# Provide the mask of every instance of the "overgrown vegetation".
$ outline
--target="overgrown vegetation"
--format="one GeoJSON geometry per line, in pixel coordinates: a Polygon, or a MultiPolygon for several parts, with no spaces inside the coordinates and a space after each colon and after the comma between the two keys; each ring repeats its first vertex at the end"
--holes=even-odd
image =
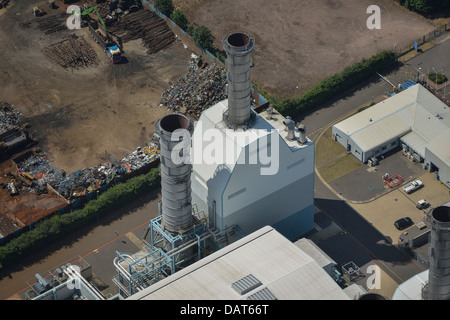
{"type": "Polygon", "coordinates": [[[130,179],[124,183],[118,184],[103,193],[96,199],[89,202],[83,209],[60,215],[55,215],[38,223],[34,229],[29,231],[14,239],[5,245],[0,247],[0,268],[8,266],[28,255],[43,249],[50,244],[60,239],[90,222],[94,221],[102,216],[107,214],[116,209],[159,186],[160,186],[159,168],[154,168],[148,173],[130,179]]]}
{"type": "Polygon", "coordinates": [[[450,2],[445,0],[397,0],[398,4],[399,3],[408,9],[415,12],[422,14],[427,14],[440,11],[443,10],[450,9],[450,2]]]}
{"type": "Polygon", "coordinates": [[[440,73],[431,72],[429,73],[428,74],[428,78],[432,81],[437,84],[441,84],[447,81],[448,80],[446,76],[445,75],[440,73]]]}
{"type": "Polygon", "coordinates": [[[172,21],[174,21],[182,30],[186,31],[188,27],[188,22],[187,18],[183,12],[179,9],[177,9],[172,13],[171,17],[172,21]]]}
{"type": "Polygon", "coordinates": [[[156,9],[168,17],[170,17],[172,14],[174,10],[174,6],[172,0],[155,0],[154,3],[154,5],[155,9],[156,9]]]}
{"type": "Polygon", "coordinates": [[[198,46],[206,50],[210,51],[213,49],[213,45],[214,37],[211,32],[206,26],[202,25],[193,29],[192,33],[192,37],[197,46],[198,46]]]}
{"type": "Polygon", "coordinates": [[[319,83],[308,90],[304,94],[298,98],[289,98],[282,100],[278,97],[269,95],[265,96],[273,105],[277,110],[285,116],[289,116],[294,117],[307,111],[315,108],[366,80],[377,72],[381,72],[395,65],[397,60],[394,52],[389,50],[378,53],[368,59],[364,59],[350,67],[346,67],[343,71],[326,78],[319,83]]]}

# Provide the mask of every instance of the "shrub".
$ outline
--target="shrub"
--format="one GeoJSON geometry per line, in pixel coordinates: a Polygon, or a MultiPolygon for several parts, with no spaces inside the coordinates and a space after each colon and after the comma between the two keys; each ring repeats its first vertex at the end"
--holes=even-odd
{"type": "Polygon", "coordinates": [[[209,29],[205,26],[202,25],[197,27],[193,30],[192,37],[197,46],[201,47],[202,49],[210,51],[213,49],[213,45],[214,37],[209,29]]]}
{"type": "Polygon", "coordinates": [[[429,79],[437,84],[441,84],[447,81],[448,80],[446,76],[445,75],[440,73],[430,72],[428,75],[428,77],[429,79]]]}
{"type": "Polygon", "coordinates": [[[174,6],[172,2],[172,0],[155,0],[154,3],[154,5],[155,9],[156,9],[168,17],[170,17],[171,16],[173,11],[174,11],[174,6]]]}
{"type": "Polygon", "coordinates": [[[188,21],[185,15],[181,10],[177,9],[173,12],[173,13],[171,17],[172,21],[178,25],[182,30],[186,31],[188,26],[188,21]]]}
{"type": "Polygon", "coordinates": [[[450,8],[450,3],[449,1],[437,0],[397,0],[397,2],[398,2],[409,10],[423,14],[425,14],[438,11],[443,10],[450,8]]]}

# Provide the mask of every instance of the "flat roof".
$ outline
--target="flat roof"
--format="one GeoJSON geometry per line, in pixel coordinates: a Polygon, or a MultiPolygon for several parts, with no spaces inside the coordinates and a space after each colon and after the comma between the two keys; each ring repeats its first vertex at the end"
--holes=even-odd
{"type": "Polygon", "coordinates": [[[279,300],[350,300],[350,298],[314,259],[271,227],[266,226],[185,268],[128,298],[130,300],[186,299],[195,300],[243,300],[265,292],[270,292],[272,296],[279,300]],[[250,288],[249,291],[235,289],[238,281],[249,276],[260,284],[250,288]]]}
{"type": "Polygon", "coordinates": [[[450,130],[450,108],[420,84],[416,84],[401,92],[333,126],[347,135],[365,152],[384,145],[391,140],[400,138],[424,158],[426,147],[442,160],[450,166],[449,144],[450,130]]]}

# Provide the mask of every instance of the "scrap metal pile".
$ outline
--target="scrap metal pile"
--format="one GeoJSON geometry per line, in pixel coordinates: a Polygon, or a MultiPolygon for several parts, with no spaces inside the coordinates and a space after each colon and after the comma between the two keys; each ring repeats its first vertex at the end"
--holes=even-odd
{"type": "Polygon", "coordinates": [[[38,194],[45,194],[48,192],[47,187],[47,183],[67,200],[72,200],[78,196],[77,191],[81,189],[89,192],[97,190],[114,179],[118,175],[123,175],[136,170],[150,163],[159,158],[159,151],[154,144],[150,144],[143,148],[139,147],[133,152],[127,155],[119,162],[115,161],[101,164],[73,172],[66,172],[53,166],[52,161],[42,154],[32,155],[17,164],[18,174],[27,177],[31,177],[31,185],[22,184],[18,186],[19,192],[28,192],[33,190],[38,194]]]}
{"type": "Polygon", "coordinates": [[[98,65],[100,61],[99,60],[96,53],[90,44],[82,37],[72,36],[74,37],[69,38],[57,43],[44,48],[43,49],[44,54],[54,63],[67,69],[68,68],[78,69],[80,68],[98,65]]]}
{"type": "Polygon", "coordinates": [[[166,91],[162,93],[161,105],[167,107],[167,109],[187,115],[196,120],[198,119],[202,111],[222,100],[227,99],[226,90],[227,79],[225,69],[219,66],[212,64],[205,66],[200,56],[196,56],[193,53],[188,72],[174,83],[166,91]]]}
{"type": "Polygon", "coordinates": [[[13,105],[6,102],[0,102],[0,132],[10,129],[19,127],[21,123],[21,119],[22,113],[13,105]]]}

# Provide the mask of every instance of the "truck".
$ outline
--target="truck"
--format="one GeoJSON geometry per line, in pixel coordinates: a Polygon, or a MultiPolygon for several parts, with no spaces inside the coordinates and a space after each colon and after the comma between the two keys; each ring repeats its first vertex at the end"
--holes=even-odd
{"type": "Polygon", "coordinates": [[[403,190],[408,194],[422,187],[423,187],[423,185],[422,181],[418,180],[415,180],[403,187],[403,190]]]}
{"type": "Polygon", "coordinates": [[[117,44],[111,37],[107,32],[107,31],[99,27],[97,22],[93,22],[88,25],[89,31],[96,42],[100,44],[110,59],[113,63],[117,63],[121,61],[121,51],[117,44]],[[101,31],[104,30],[104,32],[101,31]]]}
{"type": "MultiPolygon", "coordinates": [[[[117,63],[121,61],[121,50],[117,44],[112,38],[107,29],[105,24],[102,19],[96,7],[92,7],[85,10],[81,13],[81,17],[89,17],[88,15],[93,11],[95,12],[98,18],[98,21],[95,21],[88,24],[89,31],[96,42],[100,44],[110,59],[113,63],[117,63]],[[100,22],[101,26],[100,28],[98,24],[100,22]]],[[[75,10],[71,10],[73,14],[76,14],[75,10]]]]}

